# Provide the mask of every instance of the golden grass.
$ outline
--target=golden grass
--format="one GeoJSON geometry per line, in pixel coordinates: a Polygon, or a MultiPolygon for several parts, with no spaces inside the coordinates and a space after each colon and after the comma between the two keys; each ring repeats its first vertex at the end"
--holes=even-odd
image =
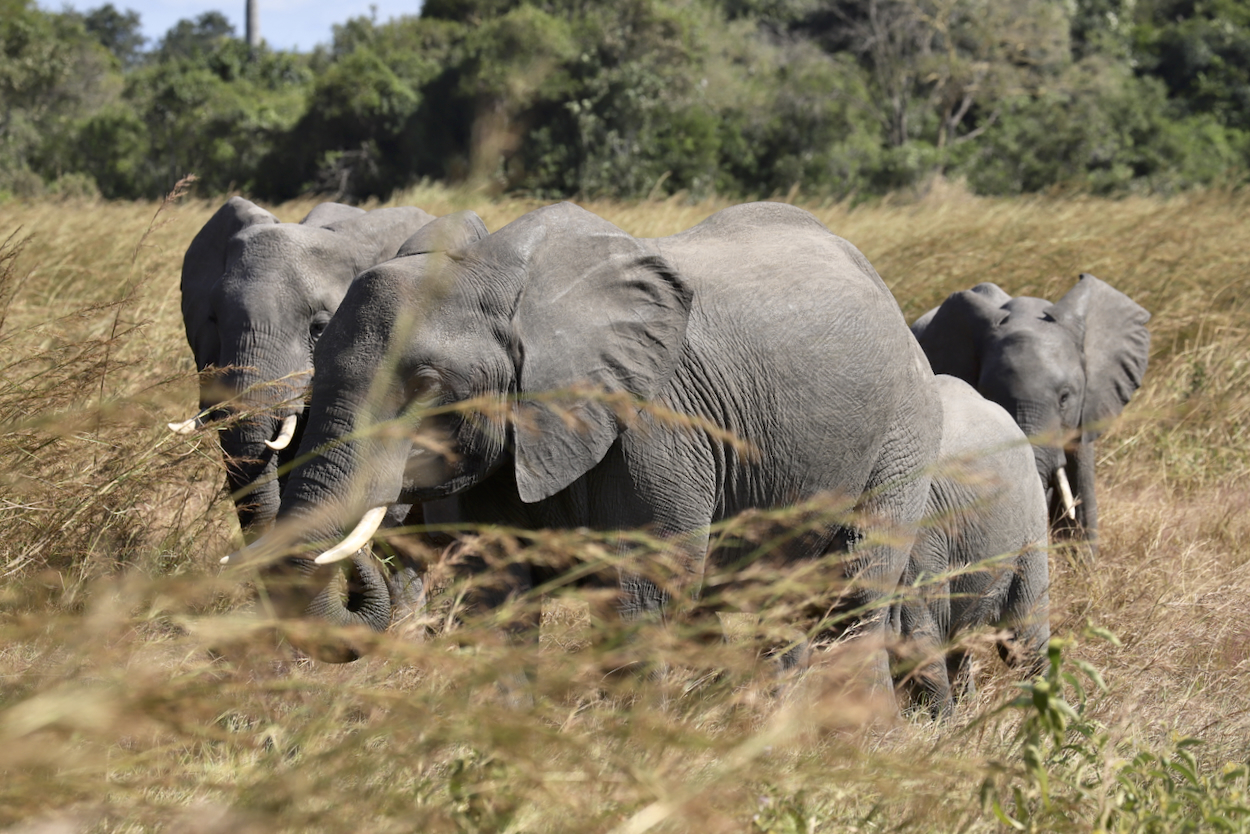
{"type": "MultiPolygon", "coordinates": [[[[841,694],[839,678],[780,687],[741,644],[689,647],[662,633],[586,646],[575,608],[548,605],[541,649],[509,647],[487,628],[424,640],[390,634],[365,661],[339,668],[293,659],[245,611],[245,592],[215,566],[236,533],[217,450],[206,437],[174,438],[163,423],[188,416],[196,401],[193,365],[182,334],[177,284],[182,252],[219,201],[189,201],[159,213],[155,204],[9,203],[0,205],[0,240],[15,232],[0,293],[0,706],[0,825],[63,824],[64,831],[610,831],[1000,830],[977,794],[993,763],[1011,761],[1015,719],[991,716],[1012,693],[1012,677],[984,647],[981,690],[949,724],[881,722],[862,694],[841,694]],[[604,672],[638,645],[654,645],[677,671],[662,680],[604,672]],[[539,668],[533,704],[497,684],[528,664],[539,668]]],[[[1095,273],[1152,311],[1152,357],[1143,388],[1100,445],[1102,544],[1097,567],[1083,570],[1057,552],[1052,559],[1053,632],[1080,641],[1070,652],[1102,670],[1110,690],[1089,708],[1111,735],[1156,750],[1180,735],[1199,737],[1207,767],[1243,760],[1250,727],[1250,431],[1250,196],[1222,191],[1159,199],[990,200],[941,183],[925,199],[868,206],[808,206],[826,225],[864,250],[912,319],[953,291],[990,279],[1011,293],[1058,298],[1082,271],[1095,273]],[[1081,637],[1090,623],[1120,635],[1122,645],[1081,637]]],[[[726,203],[587,203],[587,207],[636,235],[653,236],[686,229],[726,203]]],[[[535,205],[426,186],[397,198],[437,214],[473,207],[492,231],[535,205]]],[[[1065,831],[1096,828],[1094,812],[1068,815],[1065,831]]],[[[311,202],[276,207],[283,220],[302,218],[311,202]]],[[[577,547],[565,536],[548,547],[577,547]]]]}

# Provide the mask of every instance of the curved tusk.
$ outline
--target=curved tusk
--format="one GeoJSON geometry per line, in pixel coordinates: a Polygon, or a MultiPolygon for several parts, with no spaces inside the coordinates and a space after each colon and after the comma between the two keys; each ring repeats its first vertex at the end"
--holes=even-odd
{"type": "Polygon", "coordinates": [[[387,510],[386,506],[372,508],[366,513],[353,531],[339,544],[315,558],[315,563],[321,565],[329,564],[349,557],[366,545],[381,525],[387,510]]]}
{"type": "Polygon", "coordinates": [[[1064,507],[1064,514],[1071,520],[1075,522],[1076,518],[1075,503],[1068,479],[1064,467],[1059,467],[1055,473],[1054,479],[1059,489],[1064,507]]]}
{"type": "Polygon", "coordinates": [[[224,565],[241,562],[251,554],[255,554],[270,549],[271,532],[263,535],[244,547],[232,553],[225,556],[220,559],[220,564],[224,565]]]}
{"type": "Polygon", "coordinates": [[[283,450],[288,447],[295,433],[297,421],[297,415],[292,414],[283,419],[280,429],[276,437],[272,440],[266,440],[264,444],[271,449],[277,451],[283,450]]]}
{"type": "Polygon", "coordinates": [[[197,416],[181,422],[171,422],[167,423],[168,428],[173,432],[180,435],[189,435],[202,426],[201,418],[197,416]]]}

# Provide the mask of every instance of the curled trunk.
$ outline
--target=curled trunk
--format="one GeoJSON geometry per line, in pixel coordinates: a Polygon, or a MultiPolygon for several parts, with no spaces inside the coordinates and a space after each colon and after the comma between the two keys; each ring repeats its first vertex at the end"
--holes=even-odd
{"type": "MultiPolygon", "coordinates": [[[[302,542],[338,543],[361,521],[361,515],[336,517],[321,515],[328,508],[357,506],[362,496],[367,503],[359,512],[393,503],[401,491],[403,470],[410,440],[355,440],[336,446],[328,442],[353,433],[354,415],[321,415],[319,424],[336,426],[340,432],[307,438],[304,448],[323,448],[323,452],[296,469],[282,493],[282,516],[295,526],[302,542]]],[[[278,615],[285,618],[313,617],[338,626],[364,626],[374,631],[384,631],[390,624],[392,612],[391,593],[382,570],[369,554],[367,542],[347,560],[336,564],[317,565],[313,559],[328,546],[278,561],[264,570],[263,580],[278,615]]],[[[340,663],[358,659],[362,650],[347,639],[316,640],[299,646],[321,660],[340,663]]]]}
{"type": "MultiPolygon", "coordinates": [[[[308,557],[290,557],[265,570],[262,575],[265,590],[278,616],[286,619],[313,618],[339,628],[364,627],[376,632],[385,631],[390,624],[392,613],[390,590],[384,573],[365,549],[346,561],[334,565],[318,566],[308,557]]],[[[336,635],[332,638],[293,639],[299,648],[323,662],[343,663],[357,660],[365,651],[350,639],[336,635]]]]}

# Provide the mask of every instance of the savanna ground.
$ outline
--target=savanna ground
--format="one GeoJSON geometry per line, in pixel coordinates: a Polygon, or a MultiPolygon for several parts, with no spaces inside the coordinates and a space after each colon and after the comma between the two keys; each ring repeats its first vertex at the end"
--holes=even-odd
{"type": "MultiPolygon", "coordinates": [[[[570,607],[549,606],[539,655],[503,645],[491,629],[465,628],[419,641],[410,634],[386,636],[367,659],[341,667],[294,658],[248,615],[246,583],[216,565],[238,534],[211,436],[174,437],[164,425],[193,411],[197,384],[180,322],[178,280],[182,252],[220,201],[186,201],[169,205],[54,202],[0,204],[0,239],[6,238],[0,299],[0,831],[520,831],[1237,830],[1250,826],[1246,768],[1250,721],[1250,290],[1250,194],[1213,192],[1170,199],[980,199],[946,186],[920,200],[868,206],[808,205],[831,229],[861,247],[894,291],[909,321],[954,290],[992,279],[1013,294],[1062,296],[1081,271],[1097,274],[1151,311],[1152,355],[1143,387],[1100,446],[1102,545],[1096,566],[1084,567],[1060,548],[1051,553],[1053,664],[1047,680],[1021,689],[978,634],[979,690],[950,721],[867,719],[872,706],[831,686],[782,686],[735,642],[694,647],[646,635],[608,649],[654,639],[683,676],[603,675],[611,660],[589,647],[570,607]],[[532,704],[501,691],[493,682],[526,662],[539,667],[532,704]]],[[[586,205],[636,236],[664,235],[695,224],[723,203],[668,201],[586,205]]],[[[440,214],[471,207],[495,230],[533,205],[427,187],[394,200],[440,214]]],[[[302,218],[311,202],[276,207],[284,221],[302,218]]],[[[555,537],[539,546],[586,548],[586,541],[555,537]]]]}

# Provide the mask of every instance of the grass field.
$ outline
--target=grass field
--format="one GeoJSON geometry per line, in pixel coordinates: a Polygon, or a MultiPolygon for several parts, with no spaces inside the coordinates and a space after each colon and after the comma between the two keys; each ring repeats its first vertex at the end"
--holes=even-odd
{"type": "MultiPolygon", "coordinates": [[[[217,448],[208,436],[174,437],[164,427],[194,409],[196,382],[178,311],[181,254],[220,201],[170,204],[0,203],[0,430],[0,831],[490,831],[1154,831],[1250,829],[1250,281],[1250,194],[1213,192],[1174,198],[988,200],[942,186],[922,200],[867,206],[805,206],[869,256],[911,320],[955,290],[991,279],[1011,293],[1057,298],[1085,271],[1109,282],[1152,312],[1152,355],[1143,387],[1100,445],[1101,552],[1094,568],[1052,552],[1054,664],[1048,679],[1022,689],[984,646],[979,691],[949,723],[873,718],[872,704],[828,686],[778,687],[741,646],[665,646],[675,668],[729,670],[720,676],[677,672],[663,682],[603,676],[610,649],[588,649],[574,608],[549,605],[539,650],[504,646],[489,628],[427,638],[389,634],[367,660],[333,667],[292,658],[247,613],[247,586],[216,566],[237,535],[217,448]],[[533,705],[520,706],[492,682],[523,663],[539,667],[533,705]]],[[[723,203],[587,203],[587,207],[638,236],[664,235],[693,225],[723,203]]],[[[395,200],[439,214],[473,207],[494,230],[534,205],[426,187],[395,200]]],[[[312,206],[305,201],[275,208],[282,220],[298,220],[312,206]]],[[[584,546],[566,537],[548,546],[584,546]]]]}

